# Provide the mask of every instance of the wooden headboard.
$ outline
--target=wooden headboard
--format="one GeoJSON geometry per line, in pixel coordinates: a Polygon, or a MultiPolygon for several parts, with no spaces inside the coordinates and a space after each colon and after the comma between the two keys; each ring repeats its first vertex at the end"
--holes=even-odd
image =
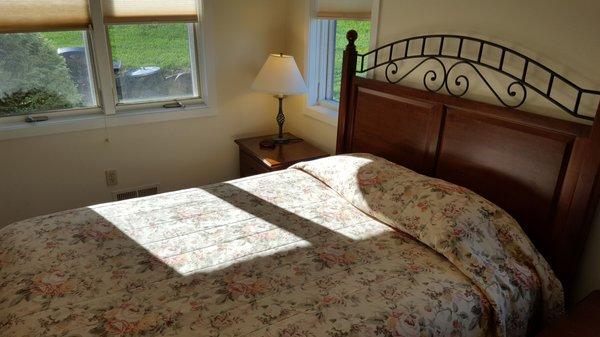
{"type": "MultiPolygon", "coordinates": [[[[502,107],[460,98],[468,89],[468,78],[460,74],[450,81],[453,68],[439,59],[448,58],[456,64],[472,67],[494,93],[499,94],[485,78],[479,67],[492,68],[482,61],[481,51],[487,43],[522,56],[518,53],[497,45],[480,40],[479,58],[466,58],[459,49],[457,54],[446,54],[441,45],[434,56],[426,51],[427,37],[404,39],[363,55],[357,54],[354,42],[358,35],[352,30],[347,36],[349,43],[344,55],[337,144],[337,153],[366,152],[380,156],[423,174],[443,179],[469,188],[505,209],[517,220],[554,269],[567,291],[571,288],[578,261],[598,202],[600,157],[600,123],[597,119],[592,125],[561,120],[525,112],[515,109],[525,101],[528,88],[541,94],[570,114],[583,119],[594,119],[588,116],[579,115],[579,100],[586,95],[600,95],[600,92],[580,89],[575,106],[568,107],[553,101],[555,96],[551,82],[557,78],[571,83],[553,71],[547,92],[529,88],[526,65],[522,77],[510,75],[514,81],[507,91],[509,97],[517,96],[516,89],[524,89],[523,99],[512,104],[497,94],[502,107]],[[421,41],[421,63],[432,62],[440,66],[440,72],[428,71],[423,81],[427,91],[397,85],[388,75],[398,73],[397,61],[419,57],[408,53],[410,41],[421,41]],[[386,65],[386,82],[357,77],[356,70],[363,72],[386,65]],[[395,49],[381,64],[377,64],[386,48],[395,49]],[[391,57],[403,44],[407,51],[399,58],[391,57]],[[368,67],[365,57],[374,56],[375,62],[368,67]],[[451,86],[459,86],[467,82],[465,92],[451,86]],[[438,93],[443,87],[447,94],[438,93]]],[[[451,38],[470,39],[465,37],[435,35],[442,44],[451,38]]],[[[540,64],[530,59],[526,59],[526,64],[540,64]]],[[[499,71],[504,73],[501,62],[499,71]]]]}

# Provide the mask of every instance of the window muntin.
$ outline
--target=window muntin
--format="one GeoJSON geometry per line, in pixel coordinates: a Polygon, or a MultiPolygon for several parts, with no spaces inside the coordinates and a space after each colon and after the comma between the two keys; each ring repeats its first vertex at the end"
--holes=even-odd
{"type": "Polygon", "coordinates": [[[63,32],[26,33],[10,33],[0,34],[0,117],[14,116],[41,113],[49,111],[83,109],[98,106],[95,88],[87,35],[86,31],[65,31],[63,32]]]}
{"type": "Polygon", "coordinates": [[[199,97],[196,75],[194,39],[194,25],[185,23],[156,23],[148,24],[110,25],[108,31],[108,37],[111,50],[117,100],[120,104],[168,101],[188,99],[199,97]]]}

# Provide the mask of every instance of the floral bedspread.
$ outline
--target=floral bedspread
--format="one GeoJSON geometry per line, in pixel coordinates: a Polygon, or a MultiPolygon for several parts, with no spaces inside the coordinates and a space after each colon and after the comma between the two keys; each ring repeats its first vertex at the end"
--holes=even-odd
{"type": "Polygon", "coordinates": [[[548,264],[536,249],[516,221],[500,208],[468,189],[437,179],[424,176],[376,156],[365,154],[357,154],[324,159],[316,163],[300,163],[296,167],[314,176],[332,188],[357,208],[379,220],[417,239],[448,259],[456,267],[473,281],[485,295],[492,308],[494,327],[498,336],[523,336],[534,329],[536,315],[541,315],[544,323],[549,323],[564,311],[564,299],[561,285],[548,264]],[[539,314],[538,306],[543,310],[539,314]]]}
{"type": "MultiPolygon", "coordinates": [[[[533,308],[543,300],[546,317],[560,310],[562,297],[559,284],[518,228],[503,212],[458,187],[433,180],[426,193],[415,177],[415,185],[394,196],[395,206],[379,192],[391,188],[392,171],[388,164],[367,156],[344,156],[316,161],[293,169],[193,189],[67,211],[14,223],[0,230],[0,336],[309,336],[483,336],[524,331],[533,308]],[[511,262],[488,261],[491,257],[470,257],[456,239],[420,237],[415,230],[425,233],[428,222],[439,228],[450,215],[470,211],[461,196],[467,195],[481,208],[473,220],[502,223],[496,236],[511,262]],[[348,171],[359,175],[344,182],[340,181],[348,171]],[[413,199],[424,192],[423,203],[413,199]],[[376,166],[363,170],[370,163],[376,166]]],[[[473,223],[453,226],[451,231],[481,241],[482,228],[473,223]]],[[[404,179],[415,174],[401,169],[404,179]]],[[[478,245],[476,253],[488,254],[478,245]]]]}

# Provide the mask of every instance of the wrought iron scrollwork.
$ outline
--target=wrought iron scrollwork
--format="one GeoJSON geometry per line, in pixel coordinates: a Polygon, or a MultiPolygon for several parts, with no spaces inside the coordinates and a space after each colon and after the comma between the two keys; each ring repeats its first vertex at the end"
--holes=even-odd
{"type": "Polygon", "coordinates": [[[426,35],[400,40],[383,46],[364,54],[358,54],[358,73],[362,73],[385,66],[385,77],[388,82],[397,84],[419,69],[425,71],[421,82],[427,91],[436,92],[443,90],[454,97],[461,97],[468,93],[471,86],[469,75],[475,74],[503,106],[514,108],[521,107],[527,100],[528,90],[532,90],[571,115],[579,119],[593,120],[594,118],[580,113],[580,106],[584,95],[592,95],[600,100],[600,91],[583,89],[554,71],[521,53],[495,43],[475,38],[455,35],[426,35]],[[574,92],[572,105],[565,104],[555,98],[555,84],[558,80],[574,92]],[[504,76],[508,81],[506,88],[499,89],[497,85],[493,85],[486,76],[484,69],[491,70],[504,76]],[[545,74],[548,80],[543,88],[528,79],[529,70],[533,66],[545,74]],[[505,61],[510,54],[513,63],[521,63],[520,75],[508,70],[505,61]],[[498,57],[495,63],[484,57],[484,50],[496,50],[498,57]],[[464,47],[469,42],[476,52],[473,56],[467,54],[464,47]],[[401,72],[402,67],[411,60],[415,61],[407,71],[401,72]],[[444,48],[453,41],[455,45],[454,51],[448,51],[444,48]],[[388,57],[381,60],[381,56],[387,52],[388,57]],[[368,61],[370,57],[373,62],[369,65],[368,61]],[[469,72],[460,72],[465,69],[469,72]]]}
{"type": "Polygon", "coordinates": [[[403,80],[416,70],[429,61],[435,61],[441,68],[442,80],[440,84],[436,87],[431,87],[428,82],[434,83],[438,81],[439,76],[436,69],[429,69],[424,75],[423,80],[423,84],[429,91],[436,92],[440,90],[444,86],[446,75],[446,67],[444,63],[437,58],[433,57],[427,57],[419,62],[404,74],[397,79],[393,79],[392,76],[398,75],[400,67],[398,64],[401,60],[393,61],[387,64],[385,74],[387,81],[391,83],[396,84],[403,80]]]}
{"type": "Polygon", "coordinates": [[[446,85],[446,89],[451,95],[460,97],[467,93],[469,88],[469,78],[463,74],[457,76],[454,84],[458,87],[464,84],[466,86],[461,93],[455,93],[448,84],[448,79],[449,75],[457,66],[466,65],[473,70],[502,105],[511,108],[517,108],[523,105],[527,98],[527,87],[520,81],[514,81],[509,84],[506,89],[507,95],[511,97],[519,97],[518,93],[515,89],[516,86],[521,93],[521,98],[515,103],[511,103],[502,98],[498,92],[490,83],[479,69],[472,63],[468,61],[463,60],[455,63],[448,69],[446,85]]]}

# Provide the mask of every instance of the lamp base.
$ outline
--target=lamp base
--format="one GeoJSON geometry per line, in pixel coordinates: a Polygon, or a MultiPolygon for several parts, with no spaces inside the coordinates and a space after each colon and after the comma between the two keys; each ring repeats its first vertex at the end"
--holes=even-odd
{"type": "Polygon", "coordinates": [[[301,138],[294,137],[291,135],[287,134],[281,138],[277,136],[260,141],[259,146],[263,149],[274,149],[279,145],[300,142],[304,140],[301,138]]]}
{"type": "Polygon", "coordinates": [[[284,136],[283,130],[283,126],[285,121],[285,116],[283,112],[283,99],[286,97],[283,95],[279,95],[274,97],[278,99],[279,105],[279,109],[277,114],[276,119],[279,129],[278,135],[272,138],[271,141],[275,144],[287,144],[293,141],[299,141],[302,139],[296,138],[292,138],[284,136]]]}
{"type": "Polygon", "coordinates": [[[275,137],[270,140],[276,144],[285,144],[289,143],[292,139],[284,137],[275,137]]]}

